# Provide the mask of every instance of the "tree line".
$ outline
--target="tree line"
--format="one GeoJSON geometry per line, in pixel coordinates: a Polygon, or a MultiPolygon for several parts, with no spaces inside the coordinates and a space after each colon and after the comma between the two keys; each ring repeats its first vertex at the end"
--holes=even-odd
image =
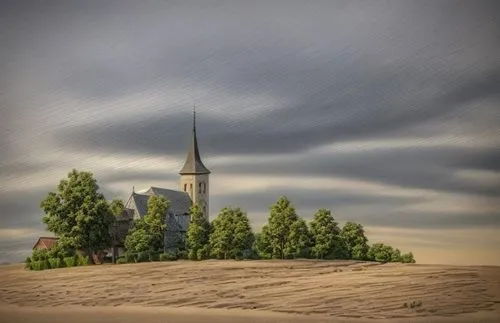
{"type": "MultiPolygon", "coordinates": [[[[324,259],[348,259],[372,261],[414,263],[413,253],[403,254],[397,249],[381,243],[369,244],[362,224],[347,222],[341,229],[329,209],[319,209],[309,223],[297,215],[295,208],[287,197],[280,197],[275,204],[271,206],[267,222],[259,233],[253,233],[247,213],[237,207],[224,207],[212,222],[208,221],[197,204],[190,208],[191,221],[188,227],[187,234],[178,236],[178,249],[166,251],[164,235],[167,229],[166,216],[170,202],[163,196],[151,196],[148,202],[147,214],[142,218],[135,221],[125,238],[125,257],[118,259],[118,263],[160,260],[173,260],[181,258],[193,260],[216,259],[290,259],[301,258],[324,259]]],[[[109,248],[113,243],[113,231],[117,216],[121,215],[124,209],[123,202],[119,200],[108,202],[98,190],[97,182],[91,172],[80,172],[73,169],[66,179],[61,180],[55,192],[50,192],[40,205],[45,214],[43,220],[49,230],[59,238],[55,249],[47,256],[48,252],[35,251],[31,258],[27,258],[27,265],[30,269],[47,268],[85,262],[82,258],[109,248]],[[48,260],[57,258],[61,261],[53,261],[53,267],[48,260]]]]}

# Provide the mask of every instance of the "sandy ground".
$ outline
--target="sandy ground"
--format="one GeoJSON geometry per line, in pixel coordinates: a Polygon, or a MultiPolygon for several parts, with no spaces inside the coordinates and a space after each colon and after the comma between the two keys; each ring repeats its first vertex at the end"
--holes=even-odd
{"type": "Polygon", "coordinates": [[[398,322],[500,322],[500,267],[472,267],[362,263],[358,262],[274,261],[213,261],[197,262],[180,261],[174,262],[92,266],[35,272],[27,271],[18,265],[0,267],[0,322],[69,322],[75,323],[92,322],[241,322],[358,322],[371,320],[398,322]],[[404,305],[413,302],[421,304],[413,308],[404,305]]]}

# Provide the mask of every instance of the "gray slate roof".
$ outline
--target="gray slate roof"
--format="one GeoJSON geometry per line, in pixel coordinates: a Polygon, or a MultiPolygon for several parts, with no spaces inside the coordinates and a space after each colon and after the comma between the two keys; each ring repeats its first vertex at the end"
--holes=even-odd
{"type": "Polygon", "coordinates": [[[195,117],[193,117],[193,132],[191,144],[190,148],[189,148],[187,157],[185,163],[183,167],[180,171],[179,174],[183,175],[188,174],[210,174],[210,171],[206,168],[201,160],[197,142],[196,132],[195,117]]]}
{"type": "Polygon", "coordinates": [[[192,204],[192,202],[188,194],[185,192],[155,187],[150,187],[148,190],[132,193],[125,206],[127,210],[136,209],[139,217],[143,217],[147,212],[147,205],[148,201],[151,196],[163,196],[169,200],[170,204],[166,220],[167,224],[167,231],[187,231],[188,226],[190,221],[189,210],[192,204]]]}

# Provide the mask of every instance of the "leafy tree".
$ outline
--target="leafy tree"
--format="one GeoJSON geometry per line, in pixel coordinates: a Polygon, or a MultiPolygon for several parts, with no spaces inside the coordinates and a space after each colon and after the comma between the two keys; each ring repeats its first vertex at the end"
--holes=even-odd
{"type": "Polygon", "coordinates": [[[223,208],[216,218],[212,223],[212,229],[209,240],[210,242],[210,249],[213,256],[219,259],[225,259],[238,257],[242,257],[243,253],[251,249],[253,242],[253,236],[247,215],[239,208],[223,208]]]}
{"type": "Polygon", "coordinates": [[[190,210],[191,217],[191,221],[188,228],[187,235],[186,243],[188,251],[188,255],[189,259],[193,260],[197,259],[200,260],[205,259],[208,255],[208,249],[210,233],[210,224],[207,219],[204,215],[199,205],[193,205],[190,210]]]}
{"type": "Polygon", "coordinates": [[[132,229],[130,230],[125,239],[125,247],[128,252],[136,253],[145,252],[156,252],[163,249],[164,241],[164,232],[166,229],[166,217],[169,205],[169,201],[164,196],[151,196],[148,200],[148,209],[147,213],[143,218],[136,220],[132,229]]]}
{"type": "Polygon", "coordinates": [[[374,260],[380,262],[390,262],[394,253],[393,247],[386,245],[382,243],[374,243],[370,248],[368,252],[368,257],[370,260],[374,260]]]}
{"type": "Polygon", "coordinates": [[[289,255],[293,255],[295,259],[295,257],[304,257],[304,258],[309,256],[309,251],[311,243],[311,237],[306,222],[300,218],[291,224],[290,232],[286,246],[285,250],[285,254],[289,255]]]}
{"type": "Polygon", "coordinates": [[[403,263],[415,263],[415,260],[413,255],[412,252],[411,252],[401,255],[400,260],[403,263]]]}
{"type": "Polygon", "coordinates": [[[111,201],[110,206],[110,210],[114,217],[116,218],[122,216],[125,209],[125,207],[123,201],[119,199],[115,199],[111,201]]]}
{"type": "Polygon", "coordinates": [[[251,250],[254,240],[254,236],[247,214],[243,212],[240,208],[235,208],[237,209],[232,209],[233,219],[232,223],[233,223],[232,253],[232,257],[242,258],[248,255],[251,250]]]}
{"type": "Polygon", "coordinates": [[[394,249],[392,254],[391,257],[391,262],[401,262],[401,254],[400,250],[396,248],[397,249],[394,249]]]}
{"type": "Polygon", "coordinates": [[[109,209],[109,205],[102,194],[98,192],[99,187],[91,172],[80,172],[74,169],[68,174],[67,179],[62,179],[57,187],[57,192],[50,192],[40,205],[45,214],[42,221],[47,225],[47,229],[57,235],[61,244],[76,249],[84,250],[88,254],[100,251],[104,249],[110,245],[111,239],[109,228],[113,220],[113,217],[109,209]]]}
{"type": "Polygon", "coordinates": [[[268,226],[264,225],[262,229],[262,233],[259,233],[255,234],[253,248],[259,257],[265,259],[271,259],[273,255],[273,251],[268,238],[269,236],[268,230],[268,226]]]}
{"type": "Polygon", "coordinates": [[[270,215],[268,219],[268,223],[262,231],[262,241],[264,241],[270,245],[271,255],[274,258],[279,258],[283,259],[289,255],[290,249],[290,242],[289,244],[290,235],[293,223],[299,219],[295,211],[295,209],[291,204],[287,197],[284,196],[279,198],[277,202],[270,207],[270,215]]]}
{"type": "Polygon", "coordinates": [[[330,256],[336,258],[342,257],[344,254],[343,249],[345,249],[339,236],[340,230],[330,211],[325,209],[318,210],[310,224],[310,229],[314,243],[312,250],[316,257],[322,259],[326,256],[330,256]]]}
{"type": "Polygon", "coordinates": [[[164,243],[164,233],[167,227],[166,222],[166,218],[170,202],[165,197],[161,196],[151,196],[148,200],[148,209],[147,213],[144,217],[144,220],[148,234],[152,235],[151,240],[153,249],[156,251],[163,249],[164,243]]]}
{"type": "Polygon", "coordinates": [[[368,240],[365,235],[364,229],[362,225],[352,222],[346,222],[340,233],[340,237],[346,247],[349,258],[359,260],[367,260],[367,254],[369,249],[368,240]]]}

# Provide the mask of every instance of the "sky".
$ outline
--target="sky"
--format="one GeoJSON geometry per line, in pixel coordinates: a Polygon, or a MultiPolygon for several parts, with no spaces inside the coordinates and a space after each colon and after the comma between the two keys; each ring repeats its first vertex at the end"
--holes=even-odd
{"type": "Polygon", "coordinates": [[[31,1],[1,1],[0,26],[0,261],[18,261],[27,256],[39,235],[50,235],[41,221],[40,202],[72,168],[93,172],[106,199],[126,199],[134,187],[138,190],[154,186],[179,189],[179,171],[184,162],[191,134],[192,108],[196,103],[198,142],[204,163],[212,172],[210,179],[210,215],[212,220],[223,206],[241,207],[247,213],[256,232],[266,222],[270,206],[282,195],[289,197],[300,216],[309,221],[320,207],[330,209],[341,226],[346,221],[361,222],[371,243],[383,242],[413,253],[417,262],[470,265],[500,264],[500,5],[498,1],[407,0],[375,1],[31,1]]]}

